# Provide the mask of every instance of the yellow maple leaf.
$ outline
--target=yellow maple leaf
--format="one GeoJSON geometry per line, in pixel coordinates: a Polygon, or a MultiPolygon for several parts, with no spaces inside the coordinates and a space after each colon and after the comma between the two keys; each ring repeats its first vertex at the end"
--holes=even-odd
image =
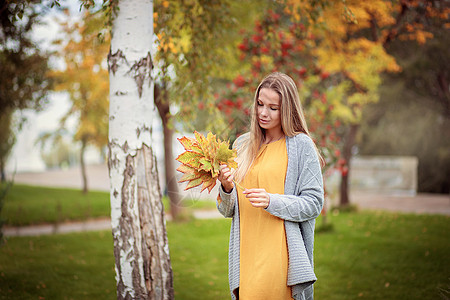
{"type": "Polygon", "coordinates": [[[230,149],[228,141],[222,141],[210,132],[206,136],[196,131],[194,133],[195,138],[182,137],[177,139],[183,146],[186,151],[182,153],[175,159],[182,164],[176,170],[184,174],[178,182],[188,182],[185,190],[202,185],[201,191],[207,189],[210,193],[215,184],[218,177],[220,165],[225,164],[232,168],[237,168],[237,164],[234,160],[236,156],[236,150],[230,149]]]}

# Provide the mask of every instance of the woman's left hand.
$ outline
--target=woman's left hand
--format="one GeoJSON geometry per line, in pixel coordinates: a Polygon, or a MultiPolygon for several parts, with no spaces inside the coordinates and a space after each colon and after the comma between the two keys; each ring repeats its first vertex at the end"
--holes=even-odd
{"type": "Polygon", "coordinates": [[[270,197],[268,193],[267,193],[265,189],[254,188],[252,189],[247,189],[243,191],[243,193],[250,202],[253,207],[264,208],[264,209],[268,207],[270,202],[270,197]]]}

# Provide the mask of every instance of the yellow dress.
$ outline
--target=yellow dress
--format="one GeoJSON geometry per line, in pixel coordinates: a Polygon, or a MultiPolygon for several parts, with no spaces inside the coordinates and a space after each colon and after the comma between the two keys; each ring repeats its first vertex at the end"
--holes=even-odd
{"type": "MultiPolygon", "coordinates": [[[[240,221],[240,276],[239,299],[291,299],[291,288],[287,286],[288,260],[288,253],[284,222],[283,220],[270,214],[261,208],[254,208],[242,193],[242,189],[238,189],[240,221]]],[[[256,159],[241,184],[246,188],[264,188],[268,193],[283,194],[287,165],[287,154],[285,138],[262,146],[256,159]]]]}

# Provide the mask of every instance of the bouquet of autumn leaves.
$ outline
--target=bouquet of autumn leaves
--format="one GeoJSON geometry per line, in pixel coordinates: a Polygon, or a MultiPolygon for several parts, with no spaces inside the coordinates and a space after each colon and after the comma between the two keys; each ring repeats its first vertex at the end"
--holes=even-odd
{"type": "Polygon", "coordinates": [[[205,136],[195,130],[194,134],[195,138],[189,138],[184,136],[177,139],[183,146],[186,151],[181,154],[175,159],[182,163],[177,169],[177,171],[184,173],[179,182],[188,182],[185,190],[202,185],[201,191],[207,189],[210,193],[216,183],[218,176],[221,164],[225,164],[231,168],[237,168],[237,163],[233,160],[236,156],[236,150],[229,149],[229,142],[222,141],[210,132],[205,136]]]}

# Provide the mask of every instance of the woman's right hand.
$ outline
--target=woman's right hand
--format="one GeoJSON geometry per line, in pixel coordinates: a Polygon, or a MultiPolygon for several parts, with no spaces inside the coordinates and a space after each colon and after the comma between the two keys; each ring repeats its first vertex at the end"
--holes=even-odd
{"type": "Polygon", "coordinates": [[[223,164],[224,165],[220,165],[219,175],[218,176],[218,180],[221,182],[223,189],[226,193],[230,193],[233,189],[234,187],[234,183],[233,183],[235,171],[234,169],[230,169],[227,165],[223,164]]]}

